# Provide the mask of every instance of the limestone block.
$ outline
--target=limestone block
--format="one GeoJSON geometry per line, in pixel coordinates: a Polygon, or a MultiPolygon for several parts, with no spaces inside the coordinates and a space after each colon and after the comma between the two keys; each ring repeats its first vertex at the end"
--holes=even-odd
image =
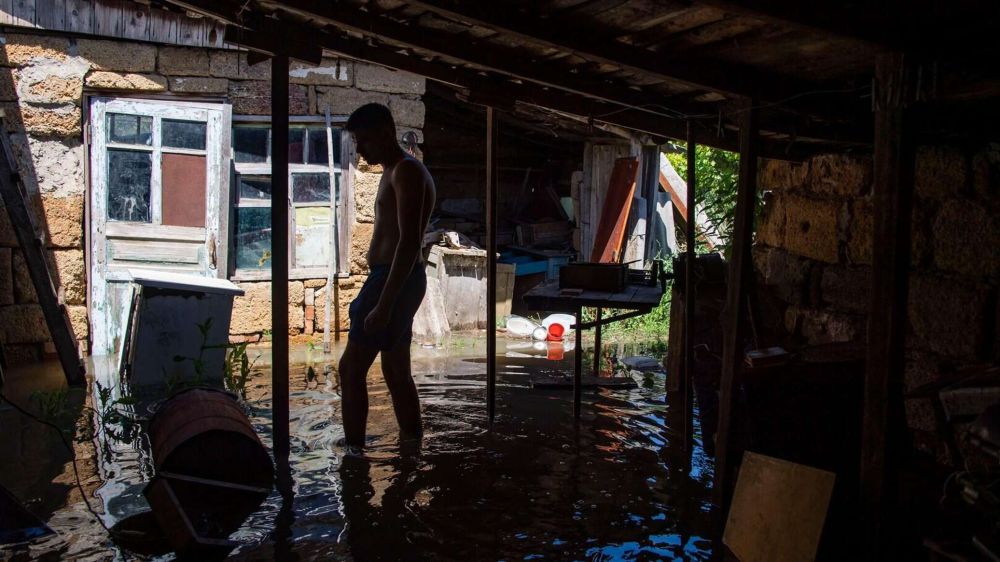
{"type": "Polygon", "coordinates": [[[9,66],[23,66],[31,63],[38,59],[48,59],[56,61],[63,61],[68,58],[69,48],[69,42],[66,37],[42,35],[5,34],[5,42],[0,50],[0,65],[9,66]]]}
{"type": "Polygon", "coordinates": [[[783,191],[800,189],[804,187],[809,176],[809,162],[802,163],[777,160],[763,160],[760,170],[759,186],[763,190],[783,191]]]}
{"type": "Polygon", "coordinates": [[[871,158],[848,155],[830,154],[832,155],[820,155],[813,158],[810,163],[810,172],[809,183],[812,191],[818,194],[837,196],[857,196],[864,195],[870,190],[872,175],[872,163],[871,158]]]}
{"type": "Polygon", "coordinates": [[[45,196],[41,198],[42,211],[34,216],[43,220],[39,221],[47,234],[48,246],[56,248],[82,248],[84,225],[84,195],[78,195],[65,198],[45,196]]]}
{"type": "MultiPolygon", "coordinates": [[[[244,115],[271,115],[271,84],[267,81],[251,81],[229,81],[229,99],[233,106],[233,113],[244,115]]],[[[289,113],[296,115],[308,114],[307,90],[305,86],[289,84],[289,113]]]]}
{"type": "Polygon", "coordinates": [[[419,95],[425,93],[426,83],[424,77],[406,72],[393,70],[380,66],[357,63],[355,67],[355,86],[362,90],[404,94],[412,94],[419,95]]]}
{"type": "MultiPolygon", "coordinates": [[[[305,289],[304,296],[304,305],[308,307],[310,306],[314,306],[315,302],[315,289],[304,285],[305,289]]],[[[308,317],[308,309],[307,311],[307,319],[308,317]]]]}
{"type": "Polygon", "coordinates": [[[955,272],[978,278],[994,276],[1000,273],[1000,224],[995,220],[995,216],[980,205],[966,199],[953,199],[944,203],[933,223],[933,253],[935,265],[942,270],[955,272]]]}
{"type": "Polygon", "coordinates": [[[1000,192],[1000,143],[992,143],[974,156],[972,165],[973,187],[975,194],[982,199],[991,200],[995,203],[1000,203],[998,199],[1000,192]]]}
{"type": "Polygon", "coordinates": [[[2,201],[0,201],[0,247],[16,247],[18,244],[14,230],[11,224],[5,207],[2,201]]]}
{"type": "Polygon", "coordinates": [[[302,281],[290,281],[288,286],[289,302],[290,305],[300,307],[304,305],[304,285],[302,281]]]}
{"type": "Polygon", "coordinates": [[[381,164],[373,164],[369,163],[363,158],[359,154],[357,165],[357,171],[362,172],[377,174],[383,174],[383,169],[381,164]]]}
{"type": "Polygon", "coordinates": [[[81,305],[86,303],[86,266],[82,249],[71,249],[67,250],[55,250],[50,253],[50,273],[53,277],[54,284],[64,303],[70,305],[81,305]]]}
{"type": "Polygon", "coordinates": [[[209,50],[200,48],[180,47],[170,47],[164,46],[159,49],[157,66],[158,72],[168,75],[193,76],[210,76],[209,50]]]}
{"type": "MultiPolygon", "coordinates": [[[[256,334],[272,329],[271,318],[271,300],[270,296],[271,282],[240,282],[239,286],[244,289],[245,294],[234,299],[230,330],[230,334],[256,334]]],[[[289,286],[289,304],[288,308],[289,320],[289,335],[301,333],[304,325],[304,316],[301,304],[303,294],[301,282],[291,282],[289,286]],[[300,304],[292,304],[296,298],[300,304]]]]}
{"type": "Polygon", "coordinates": [[[331,85],[348,87],[352,86],[353,67],[351,62],[335,58],[323,58],[319,65],[315,66],[297,61],[291,61],[289,71],[289,79],[291,83],[316,85],[331,85]]]}
{"type": "Polygon", "coordinates": [[[23,256],[20,250],[14,250],[12,254],[13,286],[15,303],[22,304],[37,303],[38,299],[23,256]]]}
{"type": "Polygon", "coordinates": [[[14,102],[18,100],[18,95],[14,78],[14,72],[8,71],[0,72],[0,101],[5,102],[14,102]]]}
{"type": "Polygon", "coordinates": [[[6,112],[5,119],[9,132],[26,132],[39,137],[57,137],[61,138],[72,137],[80,138],[82,134],[82,116],[80,107],[72,104],[50,107],[40,107],[27,104],[15,106],[14,112],[6,112]]]}
{"type": "Polygon", "coordinates": [[[70,321],[71,328],[75,340],[86,339],[89,335],[89,323],[87,306],[68,306],[67,311],[70,321]]]}
{"type": "Polygon", "coordinates": [[[82,99],[83,81],[84,77],[90,69],[90,64],[78,57],[71,57],[61,61],[41,60],[29,66],[14,70],[14,78],[18,99],[22,102],[47,104],[56,103],[71,103],[79,105],[82,99]]]}
{"type": "MultiPolygon", "coordinates": [[[[4,353],[7,364],[13,366],[37,363],[42,360],[41,347],[37,344],[8,344],[4,346],[4,353]]],[[[4,311],[0,310],[0,316],[4,311]]],[[[3,333],[0,333],[1,338],[3,333]]]]}
{"type": "Polygon", "coordinates": [[[360,106],[370,103],[379,103],[389,106],[389,96],[385,93],[365,91],[352,88],[346,88],[330,86],[320,87],[316,86],[316,97],[317,113],[323,113],[328,106],[332,115],[348,116],[360,106]]]}
{"type": "Polygon", "coordinates": [[[869,269],[865,267],[860,268],[832,265],[824,268],[820,279],[820,292],[822,301],[836,310],[859,314],[867,313],[871,288],[870,284],[869,269]]]}
{"type": "Polygon", "coordinates": [[[795,254],[830,263],[836,263],[838,259],[838,219],[841,208],[840,203],[793,195],[789,195],[785,200],[786,218],[784,247],[795,254]]]}
{"type": "Polygon", "coordinates": [[[983,347],[986,324],[986,306],[990,292],[987,287],[929,275],[915,275],[910,278],[908,316],[915,336],[923,348],[944,356],[964,360],[975,360],[983,347]]]}
{"type": "Polygon", "coordinates": [[[377,173],[361,172],[359,171],[354,174],[353,185],[355,208],[355,218],[357,222],[370,223],[374,222],[375,202],[377,196],[379,184],[381,180],[381,173],[377,173]]]}
{"type": "Polygon", "coordinates": [[[811,265],[809,261],[798,257],[780,249],[758,247],[753,250],[754,265],[760,276],[761,282],[767,289],[771,293],[784,302],[791,304],[802,304],[805,293],[811,265]]]}
{"type": "Polygon", "coordinates": [[[12,252],[10,248],[0,248],[0,305],[10,305],[15,303],[14,296],[14,286],[12,256],[12,252]]]}
{"type": "Polygon", "coordinates": [[[42,343],[51,340],[41,307],[35,304],[19,304],[5,307],[0,315],[0,332],[5,340],[1,343],[8,344],[33,343],[42,343]]]}
{"type": "Polygon", "coordinates": [[[225,93],[228,91],[228,80],[221,78],[199,77],[169,77],[169,89],[174,92],[183,93],[212,93],[210,94],[225,93]]]}
{"type": "Polygon", "coordinates": [[[144,73],[154,72],[156,64],[156,46],[134,42],[127,42],[85,39],[77,39],[77,52],[79,57],[89,62],[94,70],[101,70],[144,73]]]}
{"type": "Polygon", "coordinates": [[[799,315],[801,333],[809,345],[819,345],[831,343],[838,343],[864,340],[864,318],[821,310],[806,309],[801,311],[799,315]]]}
{"type": "Polygon", "coordinates": [[[29,193],[40,193],[46,196],[61,197],[82,196],[86,190],[84,175],[85,150],[79,139],[49,139],[37,138],[20,134],[10,135],[11,145],[22,179],[29,193]]]}
{"type": "Polygon", "coordinates": [[[252,80],[269,80],[271,76],[270,60],[266,60],[253,65],[247,65],[246,53],[230,51],[212,50],[209,53],[211,76],[233,79],[252,80]]]}
{"type": "Polygon", "coordinates": [[[89,74],[86,79],[86,85],[92,88],[148,92],[159,92],[167,89],[167,79],[163,76],[155,74],[126,73],[106,71],[96,71],[89,74]]]}
{"type": "Polygon", "coordinates": [[[764,198],[764,205],[758,220],[756,242],[774,247],[783,247],[786,222],[784,195],[777,193],[767,193],[764,198]]]}
{"type": "MultiPolygon", "coordinates": [[[[337,296],[339,300],[337,308],[339,312],[339,331],[348,330],[350,326],[349,315],[349,307],[351,302],[356,298],[360,288],[360,282],[354,286],[348,287],[341,287],[338,292],[337,296]]],[[[314,315],[315,318],[314,327],[315,332],[320,333],[325,332],[326,322],[326,292],[325,287],[317,289],[316,293],[314,315]]],[[[330,321],[332,325],[335,321],[335,315],[331,314],[330,321]]]]}
{"type": "Polygon", "coordinates": [[[964,190],[966,182],[966,159],[964,153],[957,148],[941,146],[929,147],[925,146],[917,148],[914,183],[915,192],[920,198],[935,199],[948,198],[959,194],[964,190]]]}
{"type": "Polygon", "coordinates": [[[357,223],[352,227],[351,238],[351,247],[350,251],[351,269],[351,274],[367,274],[368,270],[367,254],[369,250],[374,229],[374,225],[370,223],[357,223]]]}
{"type": "Polygon", "coordinates": [[[422,128],[424,124],[425,116],[425,108],[423,102],[419,99],[412,99],[395,96],[391,96],[389,102],[389,106],[395,122],[399,126],[404,126],[422,128]]]}

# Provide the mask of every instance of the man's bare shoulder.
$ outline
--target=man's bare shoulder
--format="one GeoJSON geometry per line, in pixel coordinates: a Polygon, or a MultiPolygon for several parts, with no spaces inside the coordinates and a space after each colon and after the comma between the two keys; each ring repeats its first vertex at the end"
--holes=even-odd
{"type": "Polygon", "coordinates": [[[392,171],[391,178],[394,185],[398,186],[402,186],[422,184],[433,184],[430,174],[424,164],[418,160],[410,156],[406,156],[395,165],[392,171]]]}

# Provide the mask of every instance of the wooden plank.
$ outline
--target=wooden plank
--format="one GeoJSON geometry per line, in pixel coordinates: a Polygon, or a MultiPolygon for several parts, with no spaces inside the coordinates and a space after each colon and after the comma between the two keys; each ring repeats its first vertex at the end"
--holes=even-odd
{"type": "Polygon", "coordinates": [[[175,13],[158,10],[154,10],[150,17],[150,23],[148,29],[148,35],[149,41],[160,43],[179,43],[178,34],[179,23],[181,19],[185,18],[184,14],[175,13]]]}
{"type": "MultiPolygon", "coordinates": [[[[272,249],[272,261],[271,305],[273,338],[272,347],[272,406],[274,454],[276,462],[279,466],[287,465],[290,451],[289,422],[289,367],[288,311],[289,226],[288,205],[278,204],[271,207],[272,249]]],[[[271,58],[271,87],[272,145],[279,147],[288,146],[288,85],[289,59],[285,54],[271,58]]],[[[288,151],[281,149],[272,152],[272,201],[287,202],[289,193],[288,176],[288,151]]]]}
{"type": "Polygon", "coordinates": [[[123,37],[124,28],[123,3],[121,0],[96,0],[94,8],[94,32],[99,35],[110,37],[123,37]]]}
{"type": "Polygon", "coordinates": [[[89,34],[94,33],[94,17],[95,7],[94,0],[66,0],[66,15],[65,19],[67,31],[78,33],[89,34]]]}
{"type": "Polygon", "coordinates": [[[738,389],[738,378],[743,366],[743,343],[747,328],[747,316],[745,312],[749,284],[752,280],[752,258],[751,253],[757,184],[757,102],[748,99],[742,115],[742,126],[740,132],[740,151],[738,187],[732,245],[732,254],[729,258],[726,313],[728,317],[724,319],[723,366],[720,388],[719,423],[716,444],[716,467],[713,499],[722,518],[727,514],[731,497],[733,480],[741,453],[733,448],[730,437],[738,389]]]}
{"type": "MultiPolygon", "coordinates": [[[[684,450],[690,452],[693,448],[693,384],[695,312],[697,297],[694,278],[695,250],[695,220],[688,220],[685,225],[686,263],[684,274],[685,295],[683,313],[683,359],[683,373],[678,373],[679,383],[677,390],[680,397],[683,442],[684,450]]],[[[694,137],[693,125],[689,121],[686,151],[686,162],[687,166],[685,190],[686,194],[685,209],[697,209],[696,202],[697,177],[696,172],[696,143],[694,137]]]]}
{"type": "Polygon", "coordinates": [[[723,540],[740,562],[797,562],[815,560],[836,477],[834,473],[747,451],[741,467],[732,505],[727,521],[723,540]]]}
{"type": "Polygon", "coordinates": [[[125,38],[144,41],[149,39],[150,14],[151,12],[150,6],[132,2],[130,2],[122,5],[123,12],[122,16],[123,34],[125,38]]]}
{"type": "Polygon", "coordinates": [[[140,240],[162,240],[166,239],[178,241],[197,242],[204,242],[206,238],[206,228],[144,224],[134,224],[109,221],[105,227],[105,237],[110,238],[124,238],[140,240]]]}
{"type": "MultiPolygon", "coordinates": [[[[486,106],[486,151],[485,158],[486,190],[486,216],[488,272],[487,279],[487,295],[495,299],[497,286],[496,277],[497,233],[496,229],[498,198],[498,121],[496,111],[492,106],[486,106]]],[[[487,330],[487,409],[490,426],[494,423],[496,410],[496,308],[488,305],[487,330]]]]}
{"type": "Polygon", "coordinates": [[[883,560],[893,549],[894,534],[895,476],[899,468],[900,454],[906,440],[903,403],[904,345],[907,328],[907,303],[910,256],[910,232],[915,151],[907,105],[916,94],[915,73],[900,55],[884,55],[877,58],[875,88],[875,146],[873,187],[874,215],[873,251],[864,399],[861,478],[862,515],[864,527],[865,557],[869,560],[883,560]]]}
{"type": "Polygon", "coordinates": [[[199,252],[203,247],[204,240],[194,243],[164,241],[108,240],[108,257],[110,265],[129,266],[120,262],[166,263],[181,264],[199,264],[199,252]]]}
{"type": "Polygon", "coordinates": [[[13,0],[0,0],[0,24],[5,25],[13,25],[12,6],[13,0]]]}
{"type": "Polygon", "coordinates": [[[34,27],[36,19],[36,4],[35,0],[12,0],[11,11],[11,23],[17,26],[34,27]]]}
{"type": "Polygon", "coordinates": [[[42,28],[52,30],[64,30],[66,21],[65,0],[36,0],[36,24],[42,28]]]}
{"type": "Polygon", "coordinates": [[[606,263],[620,261],[622,256],[621,251],[622,242],[635,188],[635,179],[639,161],[634,157],[620,158],[615,161],[609,185],[595,236],[595,244],[590,258],[592,262],[606,263]]]}

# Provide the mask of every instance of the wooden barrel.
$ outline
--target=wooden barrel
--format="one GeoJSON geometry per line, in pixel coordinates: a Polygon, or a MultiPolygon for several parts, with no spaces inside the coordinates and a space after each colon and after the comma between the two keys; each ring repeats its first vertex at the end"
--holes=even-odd
{"type": "Polygon", "coordinates": [[[197,388],[180,392],[164,403],[150,421],[148,434],[150,438],[154,463],[158,472],[166,472],[268,489],[272,487],[274,475],[273,463],[245,414],[233,396],[223,391],[197,388]]]}

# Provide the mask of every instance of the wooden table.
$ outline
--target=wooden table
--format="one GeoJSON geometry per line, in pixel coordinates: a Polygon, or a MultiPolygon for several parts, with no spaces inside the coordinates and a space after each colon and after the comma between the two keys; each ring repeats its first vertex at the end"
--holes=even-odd
{"type": "Polygon", "coordinates": [[[578,418],[581,412],[582,342],[582,330],[595,328],[595,349],[594,372],[595,376],[599,375],[600,363],[601,335],[602,325],[646,314],[659,305],[663,295],[662,286],[628,285],[620,292],[584,291],[578,294],[564,294],[560,289],[557,281],[548,281],[537,286],[526,293],[523,298],[526,305],[533,310],[569,313],[575,316],[576,324],[571,327],[575,330],[576,346],[574,373],[574,416],[578,418]],[[583,307],[597,308],[595,320],[584,323],[580,320],[583,307]],[[604,307],[628,311],[605,319],[602,314],[604,307]]]}

